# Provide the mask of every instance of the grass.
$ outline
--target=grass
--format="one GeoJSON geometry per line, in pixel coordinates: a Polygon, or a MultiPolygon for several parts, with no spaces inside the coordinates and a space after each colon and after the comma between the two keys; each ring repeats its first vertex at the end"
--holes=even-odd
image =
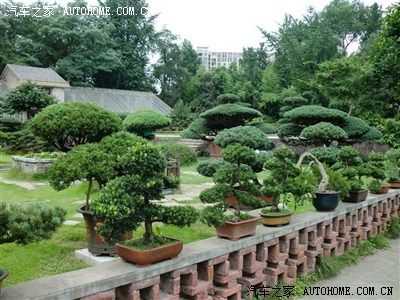
{"type": "Polygon", "coordinates": [[[3,149],[0,149],[0,165],[8,165],[12,164],[12,156],[17,154],[12,154],[8,152],[3,149]]]}
{"type": "MultiPolygon", "coordinates": [[[[187,166],[182,166],[181,169],[181,183],[184,184],[197,184],[212,183],[214,179],[207,177],[203,176],[199,174],[197,172],[197,170],[198,162],[187,166]],[[186,172],[197,173],[197,174],[197,175],[188,174],[184,172],[186,172]]],[[[202,160],[207,159],[209,158],[200,158],[199,161],[202,160]]]]}

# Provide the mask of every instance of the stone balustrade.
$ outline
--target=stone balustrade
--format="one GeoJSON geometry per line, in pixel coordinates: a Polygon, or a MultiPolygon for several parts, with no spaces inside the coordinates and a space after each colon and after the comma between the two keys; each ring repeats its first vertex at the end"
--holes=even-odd
{"type": "MultiPolygon", "coordinates": [[[[180,257],[141,268],[122,261],[117,261],[45,278],[22,283],[4,288],[2,292],[2,299],[82,299],[86,300],[137,299],[217,299],[241,299],[254,292],[247,287],[269,286],[274,287],[281,279],[285,285],[293,283],[298,275],[307,275],[314,270],[318,256],[339,255],[368,238],[385,230],[391,215],[397,218],[400,207],[400,190],[391,190],[388,194],[370,196],[366,201],[359,203],[341,203],[335,211],[331,212],[310,211],[293,217],[289,225],[281,227],[272,227],[258,226],[256,235],[235,241],[218,238],[212,238],[185,245],[180,257]]],[[[253,211],[253,215],[259,212],[253,211]]]]}

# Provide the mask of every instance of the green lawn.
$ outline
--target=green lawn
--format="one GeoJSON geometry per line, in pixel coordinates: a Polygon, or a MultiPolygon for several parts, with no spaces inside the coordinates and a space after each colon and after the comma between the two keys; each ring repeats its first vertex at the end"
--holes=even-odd
{"type": "Polygon", "coordinates": [[[10,153],[5,151],[4,149],[0,149],[0,165],[3,165],[12,164],[12,156],[16,154],[10,154],[10,153]]]}

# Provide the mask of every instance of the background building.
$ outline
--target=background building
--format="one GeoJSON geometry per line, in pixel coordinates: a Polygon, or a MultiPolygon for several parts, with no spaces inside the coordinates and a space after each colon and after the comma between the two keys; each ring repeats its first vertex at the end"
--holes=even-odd
{"type": "Polygon", "coordinates": [[[242,53],[240,52],[213,52],[208,50],[208,47],[197,47],[197,52],[202,64],[205,68],[206,70],[222,66],[229,68],[230,65],[233,64],[239,65],[239,61],[242,57],[242,53]]]}

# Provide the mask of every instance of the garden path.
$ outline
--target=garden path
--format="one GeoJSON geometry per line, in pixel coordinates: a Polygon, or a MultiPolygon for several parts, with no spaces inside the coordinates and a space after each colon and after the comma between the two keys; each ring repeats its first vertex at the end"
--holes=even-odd
{"type": "Polygon", "coordinates": [[[48,185],[47,183],[33,182],[16,181],[5,179],[0,175],[0,181],[7,184],[11,184],[19,186],[26,189],[31,190],[35,188],[37,186],[43,186],[48,185]]]}

